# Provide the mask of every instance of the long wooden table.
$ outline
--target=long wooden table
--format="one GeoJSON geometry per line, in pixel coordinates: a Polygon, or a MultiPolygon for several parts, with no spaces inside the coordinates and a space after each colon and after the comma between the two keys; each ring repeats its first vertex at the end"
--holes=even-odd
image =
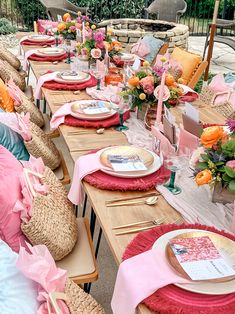
{"type": "MultiPolygon", "coordinates": [[[[117,264],[121,262],[123,253],[128,243],[134,238],[136,234],[125,235],[121,236],[116,236],[112,229],[114,226],[156,218],[163,216],[167,216],[167,222],[170,223],[181,217],[179,213],[167,203],[163,197],[160,197],[158,203],[153,206],[143,205],[115,207],[107,208],[105,202],[111,200],[122,197],[137,196],[144,194],[140,191],[126,192],[100,190],[84,182],[83,186],[96,215],[117,264]]],[[[116,144],[121,145],[128,145],[128,141],[123,133],[116,131],[112,128],[105,130],[104,134],[100,135],[96,134],[94,129],[88,129],[89,134],[85,134],[71,135],[70,132],[75,131],[84,130],[84,128],[79,128],[62,125],[58,128],[66,143],[74,162],[82,155],[93,149],[100,148],[110,145],[116,144]]],[[[85,99],[91,98],[83,90],[79,95],[75,95],[70,91],[55,91],[43,88],[42,91],[52,114],[67,101],[85,99]]],[[[36,79],[49,70],[62,70],[69,69],[69,65],[62,62],[56,65],[51,63],[30,61],[30,65],[36,79]]],[[[199,108],[201,121],[205,123],[223,123],[225,118],[212,110],[214,109],[203,107],[205,108],[199,108]]],[[[153,312],[148,310],[146,306],[140,305],[137,311],[142,314],[148,314],[153,312]]],[[[181,122],[181,112],[175,108],[172,111],[175,116],[178,123],[181,122]]],[[[24,51],[34,48],[28,46],[24,46],[24,51]]]]}

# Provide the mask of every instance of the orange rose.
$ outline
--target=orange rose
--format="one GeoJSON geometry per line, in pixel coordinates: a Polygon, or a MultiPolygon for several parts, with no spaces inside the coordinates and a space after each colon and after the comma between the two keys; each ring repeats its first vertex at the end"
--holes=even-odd
{"type": "Polygon", "coordinates": [[[69,13],[65,13],[63,16],[63,21],[66,22],[71,20],[71,17],[69,13]]]}
{"type": "Polygon", "coordinates": [[[175,83],[175,79],[174,78],[171,74],[167,74],[166,77],[165,81],[165,85],[170,86],[171,86],[175,83]]]}
{"type": "Polygon", "coordinates": [[[61,22],[63,23],[59,23],[57,27],[58,31],[60,32],[64,31],[66,27],[65,23],[61,22]]]}
{"type": "Polygon", "coordinates": [[[212,174],[210,170],[206,169],[198,173],[195,179],[196,182],[198,186],[210,183],[212,179],[212,174]]]}
{"type": "Polygon", "coordinates": [[[139,86],[140,82],[140,81],[139,77],[135,76],[133,76],[128,80],[128,84],[131,86],[135,87],[139,86]]]}
{"type": "Polygon", "coordinates": [[[223,139],[226,135],[222,127],[218,126],[214,126],[204,129],[200,139],[202,145],[207,148],[212,148],[212,146],[218,142],[218,141],[223,139]]]}

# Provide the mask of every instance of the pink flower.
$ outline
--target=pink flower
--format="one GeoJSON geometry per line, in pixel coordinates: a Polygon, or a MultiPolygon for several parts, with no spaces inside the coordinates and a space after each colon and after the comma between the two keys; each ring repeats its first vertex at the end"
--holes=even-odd
{"type": "Polygon", "coordinates": [[[78,23],[76,23],[75,26],[76,28],[81,30],[82,26],[82,24],[78,23]]]}
{"type": "Polygon", "coordinates": [[[226,165],[227,166],[231,168],[235,171],[235,160],[231,160],[227,162],[226,165]]]}
{"type": "Polygon", "coordinates": [[[88,55],[88,51],[87,48],[82,48],[81,51],[81,55],[84,55],[82,56],[87,55],[88,55]]]}
{"type": "Polygon", "coordinates": [[[141,79],[140,81],[140,85],[142,86],[145,93],[150,95],[151,94],[154,92],[154,81],[153,76],[150,76],[150,75],[146,77],[141,79]]]}
{"type": "Polygon", "coordinates": [[[70,26],[70,28],[68,28],[72,31],[70,32],[76,32],[76,27],[74,26],[70,26]]]}
{"type": "Polygon", "coordinates": [[[96,42],[100,42],[104,40],[105,39],[105,35],[102,31],[98,31],[93,34],[94,39],[96,42]]]}
{"type": "Polygon", "coordinates": [[[91,54],[92,58],[97,59],[99,59],[101,56],[101,50],[99,49],[100,48],[96,49],[95,48],[91,50],[91,54]]]}
{"type": "Polygon", "coordinates": [[[97,47],[95,48],[103,49],[104,47],[104,41],[100,41],[102,42],[96,42],[95,46],[97,47]]]}

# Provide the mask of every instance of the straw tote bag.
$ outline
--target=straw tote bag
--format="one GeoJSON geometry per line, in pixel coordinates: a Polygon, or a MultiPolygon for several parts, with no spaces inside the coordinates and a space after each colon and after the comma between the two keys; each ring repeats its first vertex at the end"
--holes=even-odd
{"type": "MultiPolygon", "coordinates": [[[[65,291],[64,293],[60,293],[56,292],[49,293],[49,297],[54,311],[56,314],[60,314],[61,312],[57,303],[57,300],[64,300],[66,303],[68,307],[71,314],[105,314],[105,312],[101,305],[89,294],[88,294],[81,288],[71,280],[67,279],[65,287],[65,291]]],[[[49,313],[52,313],[51,307],[48,301],[48,307],[49,313]]]]}
{"type": "Polygon", "coordinates": [[[2,46],[0,46],[0,57],[1,59],[6,61],[13,67],[17,70],[19,70],[21,66],[21,63],[19,59],[13,54],[5,48],[2,46]]]}
{"type": "Polygon", "coordinates": [[[61,161],[59,152],[54,143],[48,134],[47,134],[35,124],[31,122],[30,124],[31,126],[31,130],[32,136],[31,140],[27,141],[24,141],[25,146],[30,154],[37,158],[41,157],[43,161],[46,166],[53,170],[60,166],[61,161]]]}
{"type": "Polygon", "coordinates": [[[20,75],[20,73],[6,61],[0,61],[0,76],[2,80],[6,83],[12,78],[16,85],[23,91],[24,91],[26,87],[25,76],[20,75]]]}
{"type": "Polygon", "coordinates": [[[18,113],[22,113],[22,112],[26,114],[28,111],[30,114],[30,120],[39,127],[43,127],[45,122],[44,121],[43,115],[42,113],[36,105],[21,91],[20,96],[20,97],[22,101],[20,105],[18,106],[15,105],[14,107],[16,112],[18,113]]]}
{"type": "Polygon", "coordinates": [[[56,261],[60,260],[71,252],[75,245],[78,237],[78,229],[76,219],[71,202],[68,200],[66,192],[63,186],[56,177],[54,173],[46,166],[43,175],[36,173],[24,168],[25,179],[33,197],[32,206],[32,214],[31,219],[27,222],[22,222],[21,226],[21,230],[33,245],[37,245],[42,244],[46,245],[51,254],[56,261]],[[39,177],[42,183],[48,187],[48,191],[46,195],[36,193],[30,180],[30,175],[35,175],[39,177]]]}

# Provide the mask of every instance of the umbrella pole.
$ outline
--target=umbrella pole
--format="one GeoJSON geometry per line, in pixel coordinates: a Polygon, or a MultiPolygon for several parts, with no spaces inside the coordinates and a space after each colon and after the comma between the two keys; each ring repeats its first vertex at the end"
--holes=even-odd
{"type": "Polygon", "coordinates": [[[208,77],[210,65],[211,59],[212,58],[214,42],[214,38],[216,33],[216,22],[218,14],[220,0],[215,0],[215,4],[214,9],[213,18],[210,30],[210,34],[209,45],[208,49],[207,60],[208,64],[206,70],[205,69],[204,81],[206,82],[208,81],[208,77]]]}

